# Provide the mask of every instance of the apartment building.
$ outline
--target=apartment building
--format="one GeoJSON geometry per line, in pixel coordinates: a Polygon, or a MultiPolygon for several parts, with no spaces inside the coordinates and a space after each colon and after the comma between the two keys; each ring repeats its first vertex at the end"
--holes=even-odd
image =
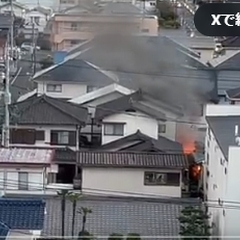
{"type": "Polygon", "coordinates": [[[109,3],[109,5],[114,5],[111,9],[117,8],[126,9],[119,5],[126,5],[131,8],[131,14],[124,10],[120,11],[121,10],[116,11],[112,10],[105,11],[106,9],[99,10],[99,12],[90,13],[88,12],[67,11],[64,13],[59,14],[55,14],[51,20],[51,33],[52,51],[58,51],[69,48],[83,41],[90,39],[98,34],[101,34],[105,32],[124,31],[124,33],[131,33],[152,36],[158,36],[158,19],[156,16],[144,15],[141,10],[134,6],[129,3],[109,3]]]}

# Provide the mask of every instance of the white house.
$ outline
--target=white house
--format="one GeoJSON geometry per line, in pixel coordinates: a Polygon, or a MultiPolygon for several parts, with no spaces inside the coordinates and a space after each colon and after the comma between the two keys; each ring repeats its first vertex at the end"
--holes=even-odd
{"type": "Polygon", "coordinates": [[[43,32],[47,24],[47,22],[52,13],[52,10],[44,7],[38,6],[38,7],[31,9],[27,11],[26,10],[25,17],[25,22],[28,24],[34,24],[35,28],[37,28],[38,32],[41,33],[43,32]]]}
{"type": "Polygon", "coordinates": [[[180,109],[172,107],[163,103],[159,101],[155,101],[150,97],[140,91],[138,91],[132,94],[126,95],[111,101],[97,105],[94,118],[98,122],[102,123],[102,143],[103,145],[120,139],[127,136],[131,135],[135,133],[139,130],[144,134],[154,139],[158,139],[159,134],[160,135],[169,139],[175,141],[176,133],[176,121],[168,121],[168,118],[172,117],[172,119],[182,116],[180,109]]]}
{"type": "Polygon", "coordinates": [[[43,194],[45,190],[47,185],[51,179],[51,174],[56,174],[58,171],[58,166],[52,162],[54,155],[54,150],[40,149],[29,149],[13,148],[7,149],[1,148],[0,153],[0,191],[2,195],[15,194],[26,194],[30,192],[33,194],[43,194]]]}
{"type": "Polygon", "coordinates": [[[84,193],[113,196],[152,197],[181,197],[182,171],[189,166],[188,160],[184,154],[137,153],[115,152],[79,152],[78,164],[82,167],[82,190],[84,193]]]}
{"type": "MultiPolygon", "coordinates": [[[[28,12],[28,7],[18,2],[14,1],[13,4],[13,9],[14,15],[18,17],[25,18],[25,14],[27,10],[28,12]]],[[[10,2],[8,2],[2,5],[0,5],[0,13],[10,13],[11,11],[11,6],[10,2]]]]}
{"type": "Polygon", "coordinates": [[[55,64],[48,68],[36,73],[33,79],[37,84],[37,91],[39,95],[46,94],[52,97],[70,99],[75,98],[97,89],[114,83],[114,80],[102,71],[96,67],[87,62],[80,59],[80,54],[89,49],[86,49],[81,52],[79,52],[69,55],[65,52],[58,53],[60,54],[54,57],[55,64]]]}
{"type": "Polygon", "coordinates": [[[240,235],[240,230],[238,224],[237,224],[240,217],[240,194],[237,190],[240,183],[238,170],[240,166],[239,158],[240,154],[239,137],[240,109],[240,105],[208,105],[206,111],[206,117],[208,125],[208,128],[206,136],[205,151],[205,157],[204,186],[205,198],[213,227],[213,235],[222,237],[229,236],[235,237],[240,235]]]}

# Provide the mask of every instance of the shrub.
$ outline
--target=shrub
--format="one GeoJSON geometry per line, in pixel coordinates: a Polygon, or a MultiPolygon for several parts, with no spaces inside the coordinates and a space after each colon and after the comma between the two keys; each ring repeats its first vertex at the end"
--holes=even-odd
{"type": "Polygon", "coordinates": [[[87,231],[82,232],[80,231],[78,235],[78,240],[87,240],[85,239],[89,240],[93,240],[94,238],[92,234],[91,234],[87,231]]]}
{"type": "Polygon", "coordinates": [[[116,233],[113,233],[109,236],[108,240],[123,240],[123,235],[121,234],[116,233]]]}
{"type": "Polygon", "coordinates": [[[141,240],[141,238],[139,234],[135,233],[129,233],[126,239],[127,240],[141,240]]]}

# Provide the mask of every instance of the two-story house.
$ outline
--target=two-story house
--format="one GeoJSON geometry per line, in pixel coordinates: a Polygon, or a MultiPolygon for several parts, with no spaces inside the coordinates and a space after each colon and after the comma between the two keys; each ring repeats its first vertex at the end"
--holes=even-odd
{"type": "Polygon", "coordinates": [[[213,228],[213,235],[229,238],[239,236],[240,234],[239,228],[237,223],[240,216],[239,207],[240,199],[240,195],[237,187],[239,184],[238,170],[240,166],[239,157],[240,152],[239,139],[240,105],[221,105],[207,105],[206,116],[208,127],[206,135],[205,150],[204,179],[204,187],[205,199],[207,208],[213,228]]]}
{"type": "MultiPolygon", "coordinates": [[[[21,102],[18,102],[10,105],[10,114],[11,118],[10,125],[10,147],[46,148],[50,148],[57,149],[64,154],[66,146],[73,154],[81,145],[81,130],[87,122],[88,118],[88,110],[85,108],[75,104],[67,102],[67,101],[49,97],[45,95],[38,96],[34,95],[29,98],[21,102]]],[[[53,181],[69,182],[73,182],[73,177],[77,175],[77,170],[74,164],[66,166],[64,165],[58,164],[57,159],[58,153],[56,153],[55,163],[59,166],[59,176],[53,175],[53,181]],[[67,171],[66,175],[61,173],[67,171]],[[65,177],[65,179],[61,179],[65,177]]],[[[76,153],[74,156],[76,162],[76,153]]]]}
{"type": "Polygon", "coordinates": [[[36,73],[33,79],[37,84],[37,91],[38,95],[45,94],[52,97],[70,99],[78,97],[94,90],[95,89],[100,88],[113,83],[113,80],[99,69],[79,58],[82,52],[78,52],[69,56],[63,57],[63,60],[48,68],[36,73]]]}

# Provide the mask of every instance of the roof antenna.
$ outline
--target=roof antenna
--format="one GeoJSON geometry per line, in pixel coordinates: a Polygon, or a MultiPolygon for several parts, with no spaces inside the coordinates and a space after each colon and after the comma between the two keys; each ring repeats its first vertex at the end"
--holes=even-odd
{"type": "Polygon", "coordinates": [[[235,125],[235,141],[238,146],[240,146],[240,141],[239,132],[238,128],[240,127],[237,125],[235,125]]]}

